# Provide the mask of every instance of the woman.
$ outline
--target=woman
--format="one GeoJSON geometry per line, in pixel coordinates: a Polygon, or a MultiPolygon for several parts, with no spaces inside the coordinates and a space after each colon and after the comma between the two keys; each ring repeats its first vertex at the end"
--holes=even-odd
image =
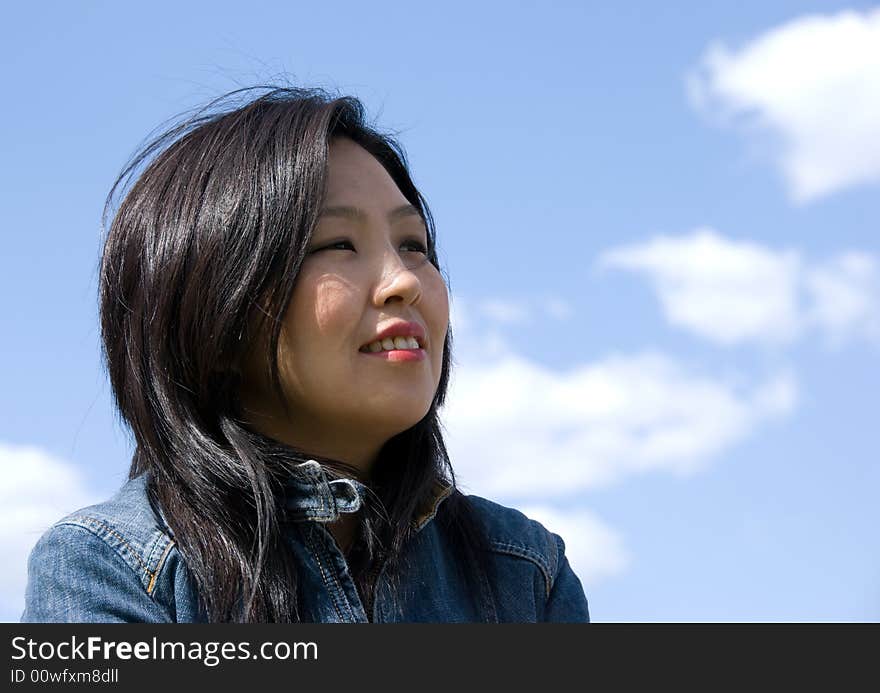
{"type": "Polygon", "coordinates": [[[137,444],[128,481],[113,499],[63,518],[41,538],[30,557],[24,621],[388,622],[393,621],[588,621],[587,602],[558,537],[516,511],[457,491],[437,416],[449,381],[451,339],[446,288],[438,267],[432,218],[396,143],[366,124],[361,103],[314,90],[272,89],[253,98],[251,90],[232,93],[147,145],[121,175],[108,200],[108,211],[127,188],[112,220],[102,257],[100,291],[103,346],[116,403],[137,444]]]}

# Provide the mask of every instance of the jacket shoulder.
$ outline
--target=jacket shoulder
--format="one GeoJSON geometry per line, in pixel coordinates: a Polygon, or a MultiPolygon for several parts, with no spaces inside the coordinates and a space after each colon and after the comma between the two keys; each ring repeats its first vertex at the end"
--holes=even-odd
{"type": "Polygon", "coordinates": [[[151,596],[156,587],[157,578],[174,544],[170,531],[152,507],[147,494],[148,475],[144,474],[128,481],[108,500],[75,511],[56,522],[42,538],[41,542],[48,542],[52,537],[65,536],[68,544],[80,542],[84,550],[97,538],[118,555],[137,577],[147,594],[151,596]]]}
{"type": "Polygon", "coordinates": [[[537,566],[543,575],[547,592],[549,595],[558,574],[561,561],[564,557],[564,545],[561,538],[547,530],[542,524],[529,518],[519,511],[478,496],[468,495],[467,499],[480,517],[491,551],[529,561],[537,566]]]}

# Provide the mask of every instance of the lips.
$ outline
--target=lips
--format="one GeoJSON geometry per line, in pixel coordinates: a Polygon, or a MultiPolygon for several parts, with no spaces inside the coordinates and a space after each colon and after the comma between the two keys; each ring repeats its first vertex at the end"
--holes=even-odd
{"type": "Polygon", "coordinates": [[[424,349],[426,345],[426,334],[425,330],[418,322],[396,321],[385,326],[380,330],[364,344],[358,349],[362,352],[368,352],[370,344],[387,339],[394,339],[395,337],[406,338],[413,338],[417,341],[419,349],[424,349]]]}

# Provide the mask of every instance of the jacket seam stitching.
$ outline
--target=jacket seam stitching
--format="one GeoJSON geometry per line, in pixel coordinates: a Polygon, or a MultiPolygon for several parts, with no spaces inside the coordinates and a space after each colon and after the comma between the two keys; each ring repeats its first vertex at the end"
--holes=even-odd
{"type": "Polygon", "coordinates": [[[330,538],[329,531],[325,529],[326,536],[320,537],[320,550],[322,554],[327,561],[328,568],[327,569],[330,574],[338,593],[341,593],[346,606],[349,617],[352,622],[357,620],[355,616],[354,611],[343,588],[338,575],[334,567],[327,548],[326,540],[330,538]]]}
{"type": "Polygon", "coordinates": [[[152,540],[150,544],[150,549],[147,555],[146,560],[147,565],[149,566],[153,565],[153,556],[156,551],[157,547],[161,545],[161,537],[152,540]]]}
{"type": "Polygon", "coordinates": [[[175,544],[175,541],[169,540],[162,554],[157,563],[155,571],[151,577],[149,584],[147,588],[147,592],[151,597],[155,588],[158,575],[161,571],[167,556],[172,548],[175,544]]]}
{"type": "MultiPolygon", "coordinates": [[[[107,545],[114,549],[114,551],[131,570],[131,567],[127,560],[119,552],[116,547],[113,547],[97,530],[102,529],[120,541],[128,550],[141,567],[147,577],[152,581],[155,579],[155,573],[151,571],[134,549],[119,533],[103,521],[87,517],[78,516],[58,523],[55,526],[66,525],[76,526],[87,530],[107,545]]],[[[142,579],[141,586],[144,587],[142,579]]]]}
{"type": "Polygon", "coordinates": [[[160,531],[157,537],[153,539],[147,559],[147,566],[155,566],[153,569],[155,573],[159,571],[158,562],[155,557],[161,552],[162,555],[159,556],[159,562],[164,554],[168,544],[171,540],[160,531]]]}
{"type": "Polygon", "coordinates": [[[490,544],[491,548],[501,553],[528,560],[535,564],[540,569],[545,581],[546,596],[549,597],[552,590],[553,582],[553,578],[545,557],[538,552],[526,546],[498,541],[492,541],[490,544]]]}
{"type": "Polygon", "coordinates": [[[341,621],[345,622],[345,617],[339,607],[337,596],[329,582],[320,556],[321,550],[315,543],[312,536],[312,528],[311,527],[306,535],[306,540],[312,549],[325,586],[331,593],[333,605],[336,612],[341,621]]]}

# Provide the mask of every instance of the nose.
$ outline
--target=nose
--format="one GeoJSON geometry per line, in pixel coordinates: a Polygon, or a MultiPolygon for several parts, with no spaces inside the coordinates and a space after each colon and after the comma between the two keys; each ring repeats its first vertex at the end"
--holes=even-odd
{"type": "Polygon", "coordinates": [[[387,251],[384,256],[380,278],[376,286],[374,296],[374,302],[377,307],[382,307],[390,303],[399,301],[409,305],[417,302],[421,297],[422,290],[421,283],[415,271],[418,267],[408,267],[397,252],[387,251]]]}

